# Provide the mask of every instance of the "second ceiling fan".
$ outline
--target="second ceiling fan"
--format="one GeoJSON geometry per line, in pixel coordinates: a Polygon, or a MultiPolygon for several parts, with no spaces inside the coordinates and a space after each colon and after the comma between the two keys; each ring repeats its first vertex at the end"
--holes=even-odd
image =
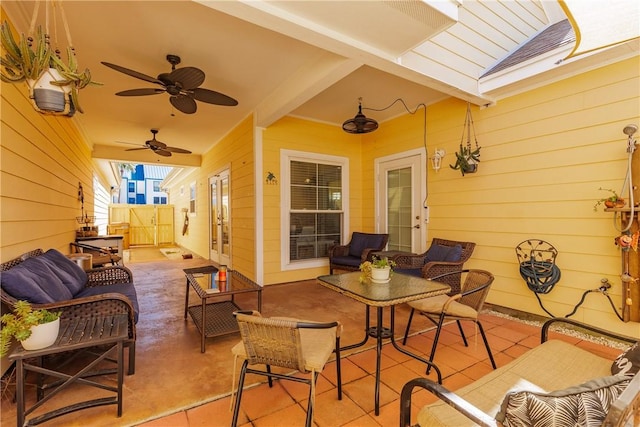
{"type": "Polygon", "coordinates": [[[172,66],[172,72],[159,74],[157,78],[114,64],[102,61],[102,64],[120,72],[139,79],[162,86],[161,88],[145,88],[133,89],[117,92],[117,96],[141,96],[154,95],[167,92],[170,96],[170,102],[176,109],[186,114],[194,114],[197,110],[196,100],[207,103],[224,106],[237,106],[238,101],[224,94],[211,90],[198,87],[205,81],[205,73],[200,69],[193,67],[175,68],[181,61],[180,56],[168,54],[166,58],[172,66]]]}
{"type": "Polygon", "coordinates": [[[136,148],[131,148],[124,151],[135,151],[140,150],[151,149],[155,153],[162,156],[169,157],[174,153],[187,154],[191,154],[191,151],[184,149],[173,147],[168,146],[164,143],[156,139],[156,134],[159,132],[158,129],[150,129],[153,136],[151,140],[147,140],[143,146],[136,148]]]}

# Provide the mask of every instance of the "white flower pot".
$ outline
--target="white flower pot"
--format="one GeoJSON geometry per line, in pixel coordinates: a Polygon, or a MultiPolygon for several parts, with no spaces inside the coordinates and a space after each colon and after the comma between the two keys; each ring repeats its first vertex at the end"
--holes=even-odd
{"type": "Polygon", "coordinates": [[[71,89],[69,86],[63,87],[51,84],[52,81],[60,81],[64,80],[61,74],[54,68],[50,68],[42,73],[37,81],[28,81],[29,86],[32,88],[36,105],[43,111],[58,112],[63,112],[66,106],[65,104],[71,89]]]}
{"type": "Polygon", "coordinates": [[[372,281],[383,282],[389,280],[391,268],[390,267],[386,267],[382,268],[372,267],[371,270],[371,277],[372,281]]]}
{"type": "Polygon", "coordinates": [[[51,346],[56,340],[58,335],[60,323],[60,317],[54,321],[47,323],[34,326],[31,327],[31,334],[29,338],[21,342],[22,345],[25,350],[36,350],[51,346]]]}

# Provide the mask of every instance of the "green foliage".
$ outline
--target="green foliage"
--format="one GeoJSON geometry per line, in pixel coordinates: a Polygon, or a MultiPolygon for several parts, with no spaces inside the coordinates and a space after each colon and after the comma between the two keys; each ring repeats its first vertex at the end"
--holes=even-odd
{"type": "Polygon", "coordinates": [[[608,197],[600,199],[594,204],[594,206],[593,210],[596,211],[600,205],[604,203],[609,202],[616,204],[619,201],[624,201],[617,193],[617,192],[611,189],[607,189],[600,187],[599,190],[606,191],[610,192],[612,195],[608,197]]]}
{"type": "Polygon", "coordinates": [[[18,43],[14,38],[9,25],[5,20],[0,29],[1,44],[4,54],[0,59],[1,64],[0,75],[2,81],[10,83],[17,83],[27,80],[37,80],[48,68],[54,68],[59,72],[63,79],[49,82],[54,86],[70,86],[71,101],[78,112],[83,112],[78,99],[78,91],[90,84],[101,85],[102,83],[92,81],[89,69],[79,72],[75,52],[70,46],[67,50],[67,60],[66,64],[51,48],[48,37],[39,25],[35,41],[23,34],[18,43]]]}
{"type": "Polygon", "coordinates": [[[455,170],[460,169],[463,177],[466,173],[471,173],[476,172],[477,168],[477,163],[480,162],[480,147],[476,147],[473,151],[469,146],[465,147],[460,143],[460,151],[455,153],[456,157],[456,161],[455,165],[450,165],[451,168],[455,170]]]}
{"type": "Polygon", "coordinates": [[[13,313],[8,313],[1,316],[0,320],[3,326],[0,335],[0,356],[4,356],[8,351],[13,337],[19,341],[25,341],[31,334],[31,327],[36,325],[48,323],[54,321],[60,317],[61,312],[52,312],[44,309],[38,310],[33,310],[31,304],[26,301],[18,301],[15,306],[13,313]]]}

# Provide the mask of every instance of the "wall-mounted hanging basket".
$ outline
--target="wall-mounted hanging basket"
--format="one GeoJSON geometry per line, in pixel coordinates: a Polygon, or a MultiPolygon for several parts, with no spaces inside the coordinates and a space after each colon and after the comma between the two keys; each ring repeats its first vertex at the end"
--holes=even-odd
{"type": "Polygon", "coordinates": [[[463,128],[463,132],[459,148],[459,152],[456,152],[456,161],[455,165],[450,165],[451,168],[455,170],[460,170],[463,176],[469,173],[477,173],[480,154],[480,148],[477,141],[470,107],[470,103],[467,103],[467,107],[465,120],[463,128]],[[473,130],[473,139],[476,147],[472,147],[471,138],[471,133],[473,130]],[[463,144],[466,136],[466,145],[463,144]]]}

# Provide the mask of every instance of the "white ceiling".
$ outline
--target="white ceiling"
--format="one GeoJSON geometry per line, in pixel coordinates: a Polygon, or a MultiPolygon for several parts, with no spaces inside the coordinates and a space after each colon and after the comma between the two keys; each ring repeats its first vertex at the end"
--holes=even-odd
{"type": "MultiPolygon", "coordinates": [[[[492,77],[490,89],[484,92],[480,76],[550,24],[566,18],[556,1],[523,0],[487,1],[470,0],[402,1],[187,1],[102,1],[61,1],[81,68],[90,68],[93,78],[105,85],[85,88],[79,94],[84,113],[73,117],[94,147],[94,158],[179,165],[198,165],[202,155],[252,112],[259,126],[267,126],[287,114],[341,126],[343,121],[356,115],[359,97],[363,97],[363,106],[381,109],[399,97],[411,108],[423,102],[428,105],[453,95],[478,105],[490,105],[502,98],[574,72],[570,60],[560,66],[556,64],[567,52],[556,52],[535,65],[535,72],[502,73],[492,77]],[[113,95],[118,91],[155,86],[99,64],[107,61],[154,77],[171,70],[166,54],[180,55],[183,66],[200,67],[207,75],[202,87],[220,92],[239,100],[239,106],[225,107],[198,102],[198,112],[189,116],[173,109],[166,93],[151,96],[121,97],[113,95]],[[151,137],[150,128],[159,129],[157,139],[169,145],[193,151],[193,155],[175,154],[169,158],[158,156],[148,150],[128,152],[126,143],[142,144],[151,137]]],[[[2,6],[19,31],[27,33],[35,2],[3,2],[2,6]]],[[[399,104],[383,112],[363,112],[381,122],[404,112],[399,104]]],[[[64,28],[58,14],[57,37],[60,46],[67,46],[64,28]]],[[[44,23],[44,5],[40,5],[39,22],[44,23]]]]}

